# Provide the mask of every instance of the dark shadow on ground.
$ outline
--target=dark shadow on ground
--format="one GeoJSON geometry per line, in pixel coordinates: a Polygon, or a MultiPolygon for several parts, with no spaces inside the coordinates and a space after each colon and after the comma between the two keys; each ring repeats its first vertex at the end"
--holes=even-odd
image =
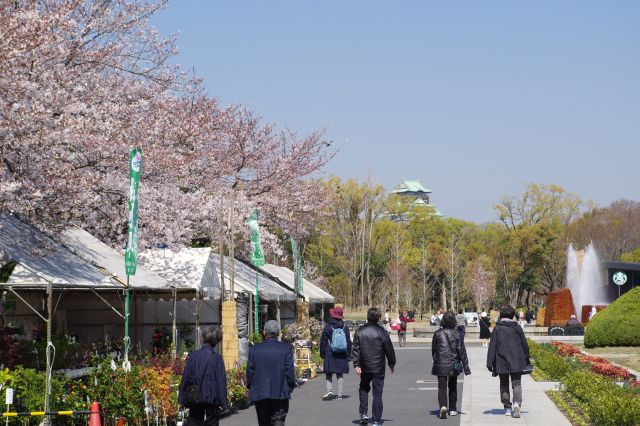
{"type": "MultiPolygon", "coordinates": [[[[332,402],[337,401],[337,399],[334,395],[331,400],[321,400],[324,402],[332,402]]],[[[349,395],[344,395],[343,394],[342,399],[348,399],[352,397],[349,395]]]]}
{"type": "MultiPolygon", "coordinates": [[[[484,414],[495,415],[505,415],[505,410],[503,409],[493,409],[489,410],[486,410],[482,413],[484,414]]],[[[522,410],[521,411],[521,415],[528,413],[528,411],[522,410]]]]}
{"type": "MultiPolygon", "coordinates": [[[[383,424],[387,422],[392,422],[395,420],[391,419],[384,419],[383,417],[382,422],[383,424]]],[[[358,419],[353,421],[352,420],[352,424],[356,424],[358,425],[360,424],[360,420],[358,419]]],[[[371,419],[369,419],[369,423],[367,424],[371,425],[372,423],[371,419]]]]}

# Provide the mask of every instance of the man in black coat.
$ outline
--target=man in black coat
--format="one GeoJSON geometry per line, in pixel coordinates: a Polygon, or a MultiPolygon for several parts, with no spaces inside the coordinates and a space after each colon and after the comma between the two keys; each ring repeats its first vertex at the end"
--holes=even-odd
{"type": "Polygon", "coordinates": [[[247,367],[247,384],[250,400],[254,402],[258,419],[259,426],[284,426],[292,390],[296,386],[295,371],[293,363],[293,346],[288,343],[281,342],[277,340],[280,333],[280,326],[275,320],[269,320],[264,327],[265,341],[250,348],[247,367]]]}
{"type": "Polygon", "coordinates": [[[530,363],[529,348],[521,326],[514,320],[515,310],[512,306],[503,306],[500,310],[500,317],[492,334],[487,357],[487,367],[493,374],[500,376],[500,386],[501,400],[505,409],[505,415],[513,415],[513,417],[520,417],[522,398],[521,376],[530,363]],[[509,388],[509,378],[513,388],[513,403],[511,400],[509,388]]]}
{"type": "Polygon", "coordinates": [[[367,324],[357,329],[354,338],[352,349],[353,364],[356,372],[361,378],[359,389],[359,396],[360,402],[359,411],[361,419],[360,424],[368,424],[368,394],[373,384],[372,425],[377,426],[381,425],[383,407],[382,396],[385,374],[385,357],[393,374],[396,362],[395,353],[389,335],[378,323],[382,315],[378,308],[369,308],[367,315],[367,324]]]}
{"type": "Polygon", "coordinates": [[[189,406],[189,424],[212,426],[218,426],[220,410],[227,409],[227,390],[225,366],[222,357],[214,351],[215,346],[222,340],[222,331],[216,327],[212,327],[203,332],[203,347],[189,355],[181,380],[178,397],[179,403],[185,405],[185,396],[187,388],[192,385],[201,385],[201,395],[204,403],[189,406]]]}

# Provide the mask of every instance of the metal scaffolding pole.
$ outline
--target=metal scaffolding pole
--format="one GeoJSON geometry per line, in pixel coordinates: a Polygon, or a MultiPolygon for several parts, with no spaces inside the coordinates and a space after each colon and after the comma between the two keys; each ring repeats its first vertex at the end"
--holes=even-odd
{"type": "MultiPolygon", "coordinates": [[[[47,336],[46,359],[45,391],[45,412],[50,412],[51,375],[52,368],[51,351],[52,345],[51,341],[52,337],[53,291],[51,282],[47,282],[47,336]]],[[[50,425],[50,418],[45,415],[44,424],[46,425],[50,425]]]]}

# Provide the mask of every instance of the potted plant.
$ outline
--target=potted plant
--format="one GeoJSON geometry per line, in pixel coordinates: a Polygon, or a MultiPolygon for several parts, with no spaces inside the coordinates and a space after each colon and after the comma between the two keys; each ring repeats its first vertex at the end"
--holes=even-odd
{"type": "Polygon", "coordinates": [[[243,409],[248,408],[249,404],[248,392],[246,378],[246,367],[237,365],[235,367],[227,371],[227,395],[229,406],[231,411],[236,411],[239,409],[243,409]]]}

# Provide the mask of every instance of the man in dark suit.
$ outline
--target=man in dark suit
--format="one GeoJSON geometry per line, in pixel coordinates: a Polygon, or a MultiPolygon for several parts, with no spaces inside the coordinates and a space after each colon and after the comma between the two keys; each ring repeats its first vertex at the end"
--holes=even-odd
{"type": "Polygon", "coordinates": [[[189,405],[189,425],[196,425],[217,426],[219,422],[219,417],[221,410],[227,409],[227,390],[225,366],[222,357],[214,351],[215,346],[222,340],[222,334],[220,329],[212,326],[203,333],[204,344],[202,348],[190,354],[187,361],[179,388],[179,402],[184,405],[188,403],[185,399],[188,386],[199,385],[203,402],[195,405],[189,405]]]}
{"type": "Polygon", "coordinates": [[[288,412],[290,395],[296,385],[295,372],[293,361],[293,348],[291,344],[278,341],[278,337],[280,333],[280,326],[276,321],[270,320],[264,325],[264,333],[265,341],[250,348],[247,367],[247,386],[249,390],[249,398],[255,405],[259,426],[283,426],[288,412]]]}

